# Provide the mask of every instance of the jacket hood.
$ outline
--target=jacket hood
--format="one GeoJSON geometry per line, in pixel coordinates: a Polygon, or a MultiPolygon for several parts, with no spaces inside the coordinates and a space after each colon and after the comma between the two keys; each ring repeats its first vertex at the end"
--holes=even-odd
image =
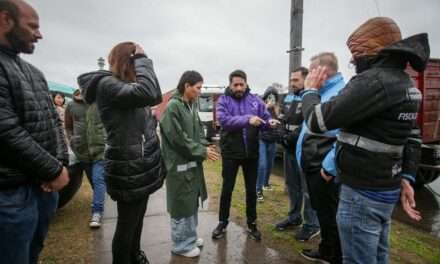
{"type": "Polygon", "coordinates": [[[269,86],[265,91],[262,98],[264,102],[270,95],[276,96],[275,97],[276,102],[280,101],[279,100],[279,94],[277,89],[271,86],[269,86]]]}
{"type": "Polygon", "coordinates": [[[102,78],[113,75],[110,71],[100,70],[96,71],[82,74],[77,79],[78,84],[80,88],[85,102],[89,104],[95,103],[96,99],[97,89],[97,85],[102,78]]]}
{"type": "Polygon", "coordinates": [[[409,62],[413,69],[420,72],[425,70],[428,61],[430,56],[430,50],[428,37],[428,33],[422,33],[407,38],[393,44],[383,49],[379,52],[379,56],[382,55],[386,56],[390,55],[393,56],[395,55],[404,59],[409,62]]]}

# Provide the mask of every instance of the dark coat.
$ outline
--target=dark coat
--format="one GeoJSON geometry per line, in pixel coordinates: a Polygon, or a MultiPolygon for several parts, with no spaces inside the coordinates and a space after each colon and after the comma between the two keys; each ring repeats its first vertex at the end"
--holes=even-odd
{"type": "Polygon", "coordinates": [[[147,107],[159,104],[162,100],[160,87],[153,69],[152,61],[144,56],[134,57],[137,82],[133,83],[126,83],[114,77],[107,71],[97,71],[84,74],[78,77],[78,82],[87,103],[97,103],[99,113],[107,134],[107,144],[105,152],[105,176],[107,187],[107,191],[113,200],[129,202],[141,199],[154,192],[162,186],[165,174],[161,164],[161,156],[159,142],[156,132],[156,121],[147,107]]]}
{"type": "Polygon", "coordinates": [[[177,92],[169,102],[160,123],[163,155],[168,172],[166,181],[167,191],[167,207],[171,217],[177,219],[189,217],[197,213],[199,203],[198,202],[199,196],[202,202],[207,199],[207,191],[204,177],[202,161],[206,159],[206,148],[208,143],[205,139],[204,133],[197,110],[197,104],[189,105],[183,101],[182,96],[177,92]]]}
{"type": "Polygon", "coordinates": [[[311,131],[317,133],[337,128],[341,128],[340,136],[349,134],[362,137],[364,142],[369,141],[367,146],[356,145],[360,142],[349,144],[340,137],[335,158],[342,183],[358,189],[377,190],[392,190],[400,187],[401,177],[415,177],[420,154],[420,146],[419,131],[415,129],[417,113],[422,96],[405,71],[408,63],[417,71],[423,71],[429,56],[429,46],[426,34],[420,34],[403,40],[381,50],[378,55],[364,62],[358,74],[350,80],[340,94],[329,101],[321,104],[319,95],[313,92],[309,92],[303,98],[303,109],[304,117],[311,131]],[[377,145],[384,145],[393,149],[404,149],[400,152],[371,151],[367,147],[373,145],[372,141],[377,145]]]}
{"type": "Polygon", "coordinates": [[[59,176],[63,166],[68,164],[67,148],[65,143],[63,130],[61,121],[50,96],[47,83],[42,73],[35,67],[21,59],[18,55],[4,47],[0,47],[0,178],[0,189],[16,188],[22,184],[48,182],[59,176]]]}

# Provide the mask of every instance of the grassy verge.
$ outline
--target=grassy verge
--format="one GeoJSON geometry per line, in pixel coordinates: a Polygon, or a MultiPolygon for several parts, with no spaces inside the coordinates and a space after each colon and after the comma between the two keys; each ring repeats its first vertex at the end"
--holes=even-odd
{"type": "MultiPolygon", "coordinates": [[[[318,242],[317,240],[306,243],[297,242],[293,237],[294,232],[278,232],[273,229],[276,222],[285,218],[288,210],[288,199],[284,191],[284,179],[280,177],[271,177],[271,183],[274,187],[274,191],[265,193],[265,201],[258,204],[258,223],[263,235],[264,243],[280,252],[289,259],[297,259],[299,251],[305,248],[315,247],[318,242]]],[[[391,239],[391,263],[401,263],[440,264],[440,239],[437,238],[394,220],[392,226],[391,239]]],[[[210,207],[216,209],[218,206],[219,195],[221,190],[221,162],[205,162],[205,174],[208,186],[210,198],[210,207]]],[[[231,214],[236,222],[245,226],[245,195],[243,178],[240,173],[235,188],[232,200],[231,214]]]]}
{"type": "Polygon", "coordinates": [[[45,243],[45,247],[40,257],[40,264],[53,264],[57,263],[70,264],[80,264],[91,263],[91,257],[92,233],[88,226],[90,217],[91,189],[87,181],[84,181],[81,188],[76,195],[65,207],[58,211],[56,216],[51,225],[49,231],[48,236],[45,243]]]}

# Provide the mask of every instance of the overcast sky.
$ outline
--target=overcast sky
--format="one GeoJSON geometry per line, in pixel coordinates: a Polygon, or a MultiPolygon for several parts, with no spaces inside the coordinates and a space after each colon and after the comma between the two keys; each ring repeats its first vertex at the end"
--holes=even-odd
{"type": "MultiPolygon", "coordinates": [[[[261,92],[274,81],[286,85],[288,77],[288,57],[290,18],[290,0],[117,0],[28,0],[39,11],[41,28],[44,38],[38,44],[34,54],[25,58],[44,72],[48,80],[76,86],[76,77],[80,74],[97,68],[97,58],[102,57],[106,58],[111,48],[117,43],[128,40],[140,43],[153,61],[163,91],[174,89],[183,71],[192,69],[201,72],[207,84],[227,84],[227,76],[233,70],[239,68],[248,72],[248,82],[255,92],[261,92]]],[[[350,55],[345,43],[349,34],[367,19],[378,15],[391,17],[398,23],[404,37],[423,32],[429,32],[432,57],[440,58],[440,0],[377,0],[377,7],[374,0],[304,0],[303,65],[308,66],[310,56],[322,51],[334,51],[340,60],[340,69],[347,78],[354,74],[348,63],[350,55]]]]}

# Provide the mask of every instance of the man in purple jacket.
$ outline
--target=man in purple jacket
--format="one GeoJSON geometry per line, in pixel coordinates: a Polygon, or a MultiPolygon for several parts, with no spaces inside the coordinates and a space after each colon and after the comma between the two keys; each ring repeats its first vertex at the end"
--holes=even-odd
{"type": "Polygon", "coordinates": [[[219,223],[211,235],[213,239],[222,238],[225,232],[228,222],[231,198],[235,183],[238,170],[241,165],[243,171],[246,191],[246,211],[249,236],[257,241],[261,240],[261,233],[257,230],[256,223],[256,186],[258,163],[259,146],[258,141],[258,134],[260,129],[264,129],[277,124],[277,121],[270,119],[270,115],[265,106],[264,102],[257,96],[251,94],[247,82],[247,78],[246,73],[240,70],[236,70],[230,74],[229,79],[230,83],[224,94],[219,99],[217,107],[217,117],[221,127],[221,138],[220,142],[222,158],[222,172],[223,182],[220,202],[219,217],[219,223]]]}

